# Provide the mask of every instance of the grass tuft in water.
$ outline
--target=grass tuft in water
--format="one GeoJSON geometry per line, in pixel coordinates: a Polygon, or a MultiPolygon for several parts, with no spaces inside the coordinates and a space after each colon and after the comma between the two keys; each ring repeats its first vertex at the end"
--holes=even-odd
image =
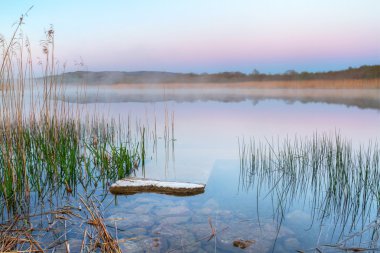
{"type": "Polygon", "coordinates": [[[60,69],[54,54],[54,38],[55,30],[51,27],[46,33],[46,38],[42,41],[43,61],[40,65],[43,73],[43,78],[35,78],[30,43],[22,33],[21,29],[26,15],[22,15],[10,40],[1,39],[0,48],[2,55],[0,65],[0,103],[0,200],[7,213],[16,214],[25,211],[30,195],[34,194],[41,198],[63,190],[75,194],[78,185],[86,189],[90,184],[102,181],[102,186],[107,186],[108,181],[113,180],[127,176],[141,164],[145,164],[145,131],[142,127],[141,136],[130,137],[129,123],[126,127],[112,120],[100,120],[100,117],[84,115],[79,105],[71,105],[65,102],[65,88],[62,80],[57,78],[60,69]]]}
{"type": "MultiPolygon", "coordinates": [[[[286,139],[282,141],[262,142],[252,139],[247,143],[243,140],[239,142],[240,166],[240,176],[241,186],[247,190],[254,187],[259,194],[270,195],[276,204],[276,215],[280,222],[295,200],[301,200],[305,203],[310,202],[313,213],[313,220],[319,221],[322,226],[326,222],[333,224],[332,232],[340,238],[354,231],[365,231],[372,222],[379,219],[380,197],[380,187],[379,183],[380,175],[380,150],[377,142],[370,142],[366,145],[354,148],[351,142],[342,138],[340,134],[335,135],[319,134],[314,134],[312,138],[301,138],[286,139]]],[[[373,227],[372,233],[377,234],[380,230],[380,226],[373,227]]]]}

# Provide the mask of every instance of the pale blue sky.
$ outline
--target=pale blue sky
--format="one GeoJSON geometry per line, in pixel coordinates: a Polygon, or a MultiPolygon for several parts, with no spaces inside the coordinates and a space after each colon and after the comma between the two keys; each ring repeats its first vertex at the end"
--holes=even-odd
{"type": "Polygon", "coordinates": [[[172,0],[106,1],[55,1],[1,0],[0,5],[0,33],[9,38],[13,28],[12,25],[24,11],[33,5],[23,29],[35,46],[35,58],[40,53],[39,42],[43,38],[44,32],[52,23],[56,31],[56,52],[61,62],[67,62],[70,71],[75,69],[74,62],[82,58],[89,70],[121,70],[125,71],[144,70],[152,70],[182,72],[206,72],[235,71],[250,72],[254,67],[263,72],[283,72],[289,69],[300,71],[332,70],[367,64],[380,64],[380,0],[309,0],[270,0],[266,1],[230,0],[198,0],[176,1],[172,0]]]}

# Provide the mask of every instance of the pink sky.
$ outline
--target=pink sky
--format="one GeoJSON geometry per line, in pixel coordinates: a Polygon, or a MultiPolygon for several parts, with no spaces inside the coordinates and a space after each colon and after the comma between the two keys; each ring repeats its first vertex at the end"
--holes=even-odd
{"type": "Polygon", "coordinates": [[[380,64],[380,0],[338,0],[334,1],[322,0],[313,2],[298,0],[281,1],[213,0],[176,1],[168,0],[123,1],[119,0],[84,2],[69,0],[61,3],[47,3],[41,4],[30,1],[5,1],[0,11],[0,33],[8,38],[12,32],[12,25],[23,11],[34,5],[27,18],[24,30],[35,45],[36,58],[40,51],[39,42],[43,37],[44,31],[52,23],[56,31],[57,54],[62,62],[67,62],[70,70],[75,70],[74,61],[83,60],[88,70],[120,70],[124,71],[147,70],[182,72],[206,72],[235,71],[250,72],[255,68],[263,72],[283,72],[290,69],[305,71],[333,70],[364,65],[380,64]]]}

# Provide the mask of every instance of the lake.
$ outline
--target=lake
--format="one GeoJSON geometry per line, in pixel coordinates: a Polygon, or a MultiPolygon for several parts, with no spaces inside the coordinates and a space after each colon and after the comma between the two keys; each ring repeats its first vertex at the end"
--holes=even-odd
{"type": "MultiPolygon", "coordinates": [[[[380,136],[380,89],[326,89],[308,88],[302,89],[278,88],[268,89],[247,87],[243,84],[232,89],[221,84],[202,87],[198,84],[192,87],[184,86],[89,86],[84,93],[82,87],[66,86],[66,97],[49,107],[47,103],[35,103],[33,107],[28,107],[30,95],[35,96],[43,90],[25,91],[23,114],[28,115],[32,108],[36,113],[44,108],[51,108],[54,116],[72,117],[85,125],[69,121],[58,122],[43,121],[44,127],[26,124],[26,131],[21,131],[27,138],[23,154],[28,154],[27,171],[33,189],[20,187],[24,199],[7,204],[7,209],[3,208],[2,220],[12,219],[12,210],[23,213],[28,225],[36,238],[50,250],[67,251],[68,244],[73,253],[87,247],[100,247],[99,239],[113,237],[124,252],[241,252],[272,252],[318,251],[328,252],[378,249],[380,221],[379,215],[380,193],[380,155],[378,143],[380,136]],[[131,171],[133,176],[168,181],[189,182],[206,184],[205,193],[195,196],[179,197],[148,193],[125,196],[109,194],[108,188],[113,182],[131,171]],[[56,185],[54,180],[59,180],[63,184],[56,185]]],[[[12,152],[4,152],[3,165],[12,164],[12,152]]],[[[16,156],[15,165],[22,164],[23,156],[16,156]]],[[[22,149],[15,145],[15,153],[22,149]]],[[[6,111],[11,116],[12,106],[6,111]]],[[[18,139],[10,135],[9,140],[18,139]]]]}
{"type": "MultiPolygon", "coordinates": [[[[111,203],[106,210],[105,220],[123,230],[117,233],[123,247],[130,252],[240,252],[239,248],[233,246],[233,240],[249,240],[252,244],[244,251],[251,252],[292,252],[320,247],[326,252],[352,247],[376,248],[378,244],[378,225],[372,230],[365,230],[378,220],[379,199],[371,199],[363,213],[340,214],[341,209],[324,214],[325,209],[315,205],[316,201],[324,203],[326,189],[321,186],[317,192],[301,182],[293,182],[294,187],[302,189],[293,195],[278,186],[282,184],[281,180],[272,184],[267,175],[247,180],[247,174],[243,173],[239,151],[243,142],[248,142],[253,138],[264,145],[295,139],[309,139],[316,135],[336,136],[349,142],[353,150],[366,149],[370,142],[376,143],[380,136],[380,111],[376,104],[380,99],[379,95],[366,107],[364,102],[358,105],[342,102],[343,95],[337,91],[329,92],[341,97],[327,102],[316,98],[310,100],[298,96],[303,91],[287,90],[288,98],[269,96],[265,97],[260,90],[260,99],[255,99],[237,91],[234,99],[225,99],[225,90],[205,96],[202,90],[192,91],[191,99],[186,91],[179,91],[175,94],[156,90],[151,94],[146,90],[138,96],[133,96],[124,89],[116,94],[112,91],[99,89],[96,102],[91,98],[83,102],[86,110],[126,120],[139,121],[148,126],[148,131],[157,136],[157,143],[149,145],[145,168],[136,172],[136,176],[163,180],[206,183],[205,194],[191,197],[176,197],[154,194],[138,194],[130,196],[118,196],[115,203],[112,196],[107,196],[106,201],[111,203]],[[212,226],[217,233],[211,237],[212,226]],[[315,195],[323,196],[315,201],[315,195]],[[279,197],[282,190],[286,196],[279,197]],[[322,245],[335,245],[330,247],[322,245]]],[[[359,95],[364,93],[372,91],[360,91],[359,95]]],[[[270,90],[263,93],[273,94],[270,90]]]]}

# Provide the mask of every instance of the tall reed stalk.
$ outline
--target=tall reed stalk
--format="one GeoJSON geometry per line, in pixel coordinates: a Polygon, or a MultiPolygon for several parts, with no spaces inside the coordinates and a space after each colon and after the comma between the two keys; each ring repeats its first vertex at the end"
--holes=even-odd
{"type": "MultiPolygon", "coordinates": [[[[24,14],[20,19],[10,40],[1,39],[0,48],[2,52],[0,67],[0,97],[1,101],[0,118],[0,199],[8,214],[17,214],[25,210],[31,194],[36,195],[40,198],[57,191],[63,190],[75,193],[76,185],[80,183],[82,187],[86,187],[92,182],[113,180],[126,176],[141,163],[145,164],[145,128],[140,131],[141,136],[130,137],[128,128],[121,123],[114,120],[106,120],[100,116],[88,116],[81,111],[78,104],[74,106],[65,102],[64,84],[62,79],[58,78],[60,70],[55,55],[54,28],[47,29],[45,40],[41,42],[44,58],[41,64],[42,77],[38,78],[34,77],[34,67],[31,47],[29,41],[22,33],[21,28],[25,18],[24,14]]],[[[0,210],[0,214],[4,214],[4,210],[0,210]]]]}

